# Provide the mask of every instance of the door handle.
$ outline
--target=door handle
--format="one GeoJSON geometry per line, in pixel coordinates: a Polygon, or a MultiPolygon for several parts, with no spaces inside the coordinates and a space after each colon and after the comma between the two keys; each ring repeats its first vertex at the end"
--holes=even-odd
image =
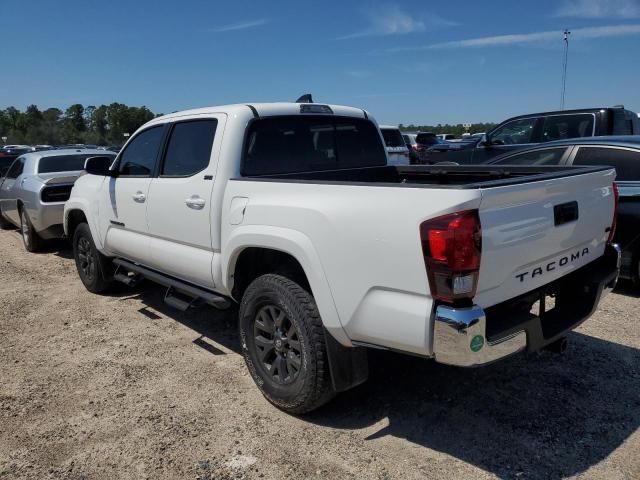
{"type": "Polygon", "coordinates": [[[206,203],[205,200],[196,195],[195,195],[191,197],[190,197],[185,200],[185,204],[190,208],[197,210],[199,210],[203,209],[206,203]]]}
{"type": "Polygon", "coordinates": [[[139,203],[144,203],[146,199],[146,197],[144,193],[140,191],[138,191],[132,196],[133,200],[139,203]]]}

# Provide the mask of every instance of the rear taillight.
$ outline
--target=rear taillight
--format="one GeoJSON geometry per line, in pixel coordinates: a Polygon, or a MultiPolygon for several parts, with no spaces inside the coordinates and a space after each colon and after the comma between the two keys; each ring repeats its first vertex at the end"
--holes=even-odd
{"type": "Polygon", "coordinates": [[[614,238],[617,224],[617,215],[619,204],[619,191],[618,186],[616,182],[613,183],[614,207],[613,218],[611,226],[609,232],[607,243],[612,243],[614,238]]]}
{"type": "Polygon", "coordinates": [[[446,302],[454,302],[459,300],[470,299],[475,295],[480,267],[482,235],[478,210],[471,210],[450,214],[425,221],[420,225],[420,232],[423,254],[429,281],[432,296],[436,299],[446,302]]]}

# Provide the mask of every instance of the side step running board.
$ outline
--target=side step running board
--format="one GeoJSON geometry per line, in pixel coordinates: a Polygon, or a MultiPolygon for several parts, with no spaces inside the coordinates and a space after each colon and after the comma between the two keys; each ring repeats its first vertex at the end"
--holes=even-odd
{"type": "MultiPolygon", "coordinates": [[[[179,309],[185,309],[193,305],[193,301],[199,299],[219,309],[227,309],[230,305],[230,300],[223,296],[165,275],[155,271],[128,261],[123,259],[115,259],[113,262],[117,267],[135,274],[159,284],[168,287],[165,299],[166,303],[179,309]],[[187,302],[175,296],[176,291],[194,300],[187,302]]],[[[122,273],[114,279],[120,280],[119,276],[132,278],[122,273]]],[[[126,279],[122,279],[127,283],[126,279]]]]}

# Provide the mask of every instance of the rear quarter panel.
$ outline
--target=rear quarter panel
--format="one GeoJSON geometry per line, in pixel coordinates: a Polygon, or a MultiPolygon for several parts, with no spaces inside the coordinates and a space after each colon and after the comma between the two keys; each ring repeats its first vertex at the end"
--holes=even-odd
{"type": "Polygon", "coordinates": [[[454,211],[479,207],[480,195],[478,190],[439,189],[357,185],[232,180],[228,184],[223,207],[222,236],[223,265],[228,265],[224,280],[230,290],[232,282],[233,260],[242,249],[275,235],[274,244],[278,245],[278,237],[282,236],[282,250],[287,251],[286,243],[293,243],[305,250],[304,257],[317,258],[317,264],[310,263],[294,254],[305,270],[325,324],[336,315],[337,324],[327,326],[336,329],[343,328],[350,339],[425,354],[429,354],[430,336],[429,319],[432,306],[419,235],[419,224],[426,219],[454,211]],[[231,226],[230,207],[234,197],[248,198],[243,222],[231,226]],[[264,232],[261,240],[256,237],[257,232],[264,232]]]}

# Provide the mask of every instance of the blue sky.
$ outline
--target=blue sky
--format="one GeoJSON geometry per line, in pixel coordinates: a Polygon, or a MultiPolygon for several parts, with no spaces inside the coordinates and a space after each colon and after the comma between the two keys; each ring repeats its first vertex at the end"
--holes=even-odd
{"type": "Polygon", "coordinates": [[[312,92],[316,101],[360,106],[368,109],[383,123],[424,124],[497,121],[516,114],[559,108],[563,46],[562,31],[566,26],[572,31],[567,84],[567,108],[621,104],[640,112],[640,0],[555,0],[478,2],[469,0],[447,2],[400,0],[393,2],[330,0],[319,1],[137,0],[1,0],[3,48],[0,52],[0,109],[12,105],[23,108],[30,104],[65,107],[72,103],[99,105],[116,101],[132,105],[146,105],[157,113],[225,103],[293,100],[303,93],[312,92]]]}

